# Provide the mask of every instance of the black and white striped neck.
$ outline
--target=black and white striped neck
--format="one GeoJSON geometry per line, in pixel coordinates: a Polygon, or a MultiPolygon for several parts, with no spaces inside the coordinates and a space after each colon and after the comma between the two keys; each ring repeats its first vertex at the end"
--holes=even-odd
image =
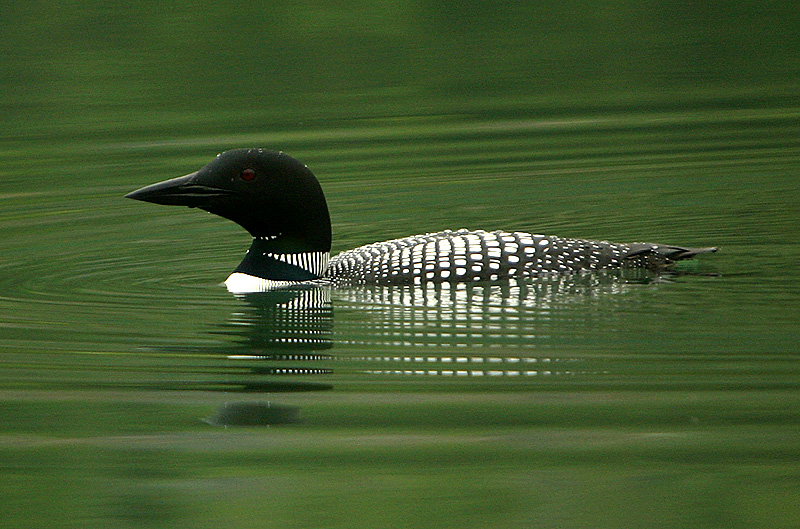
{"type": "Polygon", "coordinates": [[[282,251],[280,241],[275,238],[254,238],[250,248],[242,261],[233,273],[241,274],[275,282],[285,282],[290,283],[308,281],[320,278],[328,267],[329,251],[318,251],[296,252],[282,251]]]}

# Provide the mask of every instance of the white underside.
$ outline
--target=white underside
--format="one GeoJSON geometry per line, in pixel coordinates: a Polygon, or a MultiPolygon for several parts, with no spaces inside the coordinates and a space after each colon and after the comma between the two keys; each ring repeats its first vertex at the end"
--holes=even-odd
{"type": "Polygon", "coordinates": [[[241,294],[272,291],[301,283],[300,282],[290,281],[278,281],[265,279],[241,273],[235,272],[225,280],[225,285],[229,292],[236,294],[241,294]]]}

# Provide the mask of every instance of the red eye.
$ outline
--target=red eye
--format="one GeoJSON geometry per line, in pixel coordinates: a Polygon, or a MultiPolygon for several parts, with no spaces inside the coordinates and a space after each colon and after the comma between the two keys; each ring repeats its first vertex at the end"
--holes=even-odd
{"type": "Polygon", "coordinates": [[[240,174],[240,178],[245,181],[249,182],[254,180],[256,176],[256,174],[254,170],[250,169],[244,169],[240,174]]]}

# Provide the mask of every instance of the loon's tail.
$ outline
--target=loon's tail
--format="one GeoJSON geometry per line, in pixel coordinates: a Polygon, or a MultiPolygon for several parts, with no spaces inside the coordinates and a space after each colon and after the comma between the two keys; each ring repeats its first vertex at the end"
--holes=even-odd
{"type": "Polygon", "coordinates": [[[648,243],[634,243],[629,245],[629,250],[624,258],[628,264],[636,266],[643,266],[649,268],[661,268],[680,260],[690,259],[700,254],[717,252],[718,247],[688,248],[684,247],[663,245],[648,243]]]}

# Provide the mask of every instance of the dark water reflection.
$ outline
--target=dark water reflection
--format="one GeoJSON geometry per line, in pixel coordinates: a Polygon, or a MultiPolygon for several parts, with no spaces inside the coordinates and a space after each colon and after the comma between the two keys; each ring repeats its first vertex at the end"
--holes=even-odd
{"type": "MultiPolygon", "coordinates": [[[[256,392],[318,391],[332,389],[331,376],[343,383],[366,380],[375,375],[460,378],[497,377],[523,378],[574,374],[576,359],[541,351],[568,306],[574,307],[569,316],[585,323],[595,317],[600,302],[605,319],[614,310],[613,298],[652,282],[666,280],[643,270],[547,277],[499,284],[449,284],[424,286],[364,287],[342,290],[311,286],[239,296],[242,305],[227,321],[212,327],[208,334],[226,338],[224,347],[215,346],[199,352],[225,358],[224,382],[214,385],[223,391],[256,392]],[[341,313],[341,325],[336,324],[335,313],[341,313]]],[[[208,382],[198,389],[209,389],[208,382]]]]}
{"type": "Polygon", "coordinates": [[[217,391],[226,393],[255,394],[326,391],[337,385],[370,384],[378,376],[422,379],[475,380],[486,378],[514,380],[586,374],[584,360],[550,347],[553,341],[563,341],[565,332],[585,333],[599,320],[615,319],[615,300],[653,283],[670,281],[646,271],[626,271],[546,277],[501,283],[451,284],[420,286],[375,286],[341,289],[319,286],[302,286],[282,290],[236,296],[238,303],[224,322],[208,322],[199,328],[193,344],[183,339],[172,344],[147,346],[145,353],[159,356],[184,358],[188,361],[162,373],[167,378],[157,382],[137,382],[138,387],[149,389],[217,391]]]}

